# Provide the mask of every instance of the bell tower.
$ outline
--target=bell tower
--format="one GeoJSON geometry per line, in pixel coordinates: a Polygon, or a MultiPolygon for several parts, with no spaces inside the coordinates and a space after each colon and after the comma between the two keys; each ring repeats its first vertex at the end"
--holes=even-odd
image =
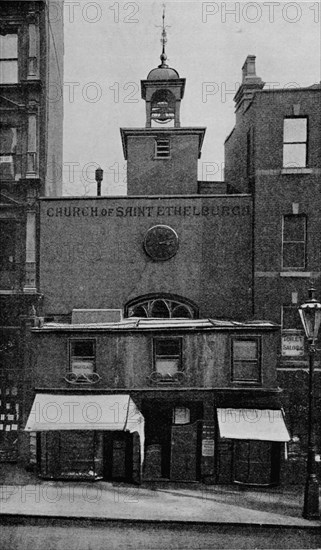
{"type": "Polygon", "coordinates": [[[168,66],[165,49],[167,38],[164,9],[162,16],[162,32],[161,37],[162,51],[160,56],[161,64],[149,72],[146,79],[141,81],[141,95],[146,105],[146,120],[144,128],[122,128],[121,133],[124,155],[127,162],[127,195],[158,195],[197,194],[197,162],[200,157],[205,132],[205,128],[191,127],[181,127],[180,116],[180,106],[185,92],[185,78],[181,78],[176,70],[168,66]]]}
{"type": "Polygon", "coordinates": [[[141,88],[142,98],[146,103],[146,128],[151,127],[153,122],[157,124],[166,124],[173,123],[176,128],[180,127],[180,103],[184,96],[185,84],[185,79],[180,78],[178,72],[166,64],[167,56],[165,52],[165,48],[167,41],[167,36],[165,22],[165,7],[161,18],[163,18],[161,44],[162,42],[162,52],[160,57],[161,63],[157,68],[151,70],[148,75],[146,80],[141,80],[141,88]]]}

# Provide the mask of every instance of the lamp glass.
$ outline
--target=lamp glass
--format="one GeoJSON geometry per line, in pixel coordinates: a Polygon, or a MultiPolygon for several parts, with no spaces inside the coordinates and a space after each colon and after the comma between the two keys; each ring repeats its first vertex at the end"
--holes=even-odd
{"type": "Polygon", "coordinates": [[[315,311],[315,319],[314,330],[314,334],[313,339],[316,340],[317,340],[320,327],[321,323],[321,308],[315,311]]]}
{"type": "MultiPolygon", "coordinates": [[[[317,307],[313,307],[312,305],[305,304],[299,308],[301,320],[307,339],[314,341],[317,339],[320,327],[321,321],[321,308],[317,307]]],[[[317,306],[320,304],[314,304],[317,306]]]]}

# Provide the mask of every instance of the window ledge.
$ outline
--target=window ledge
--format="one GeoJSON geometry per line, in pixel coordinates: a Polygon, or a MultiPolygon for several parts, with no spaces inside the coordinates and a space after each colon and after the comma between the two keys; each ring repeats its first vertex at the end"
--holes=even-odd
{"type": "Polygon", "coordinates": [[[282,175],[293,174],[312,174],[313,172],[314,171],[310,168],[302,167],[291,167],[287,168],[282,168],[281,173],[282,175]]]}
{"type": "Polygon", "coordinates": [[[283,271],[285,272],[280,272],[280,277],[291,277],[306,278],[310,278],[312,277],[312,273],[311,272],[297,271],[286,271],[288,272],[283,271]]]}

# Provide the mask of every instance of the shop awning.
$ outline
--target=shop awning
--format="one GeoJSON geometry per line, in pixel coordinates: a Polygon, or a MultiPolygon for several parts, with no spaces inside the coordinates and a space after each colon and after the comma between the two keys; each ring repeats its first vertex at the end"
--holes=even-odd
{"type": "Polygon", "coordinates": [[[29,417],[24,430],[31,432],[40,431],[65,430],[118,430],[134,432],[137,431],[143,439],[144,433],[144,418],[129,395],[125,394],[101,395],[76,395],[60,394],[38,393],[35,397],[29,417]]]}
{"type": "Polygon", "coordinates": [[[223,408],[217,408],[217,414],[219,431],[221,438],[230,439],[256,440],[282,442],[289,441],[290,437],[285,424],[282,410],[262,409],[245,409],[223,408]]]}

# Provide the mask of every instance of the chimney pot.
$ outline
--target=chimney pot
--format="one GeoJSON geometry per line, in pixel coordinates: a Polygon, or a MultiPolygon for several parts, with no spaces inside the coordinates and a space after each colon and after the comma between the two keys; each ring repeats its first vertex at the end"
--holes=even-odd
{"type": "Polygon", "coordinates": [[[242,68],[243,77],[241,81],[245,82],[247,77],[256,77],[256,69],[255,62],[256,56],[252,55],[248,55],[242,68]]]}

